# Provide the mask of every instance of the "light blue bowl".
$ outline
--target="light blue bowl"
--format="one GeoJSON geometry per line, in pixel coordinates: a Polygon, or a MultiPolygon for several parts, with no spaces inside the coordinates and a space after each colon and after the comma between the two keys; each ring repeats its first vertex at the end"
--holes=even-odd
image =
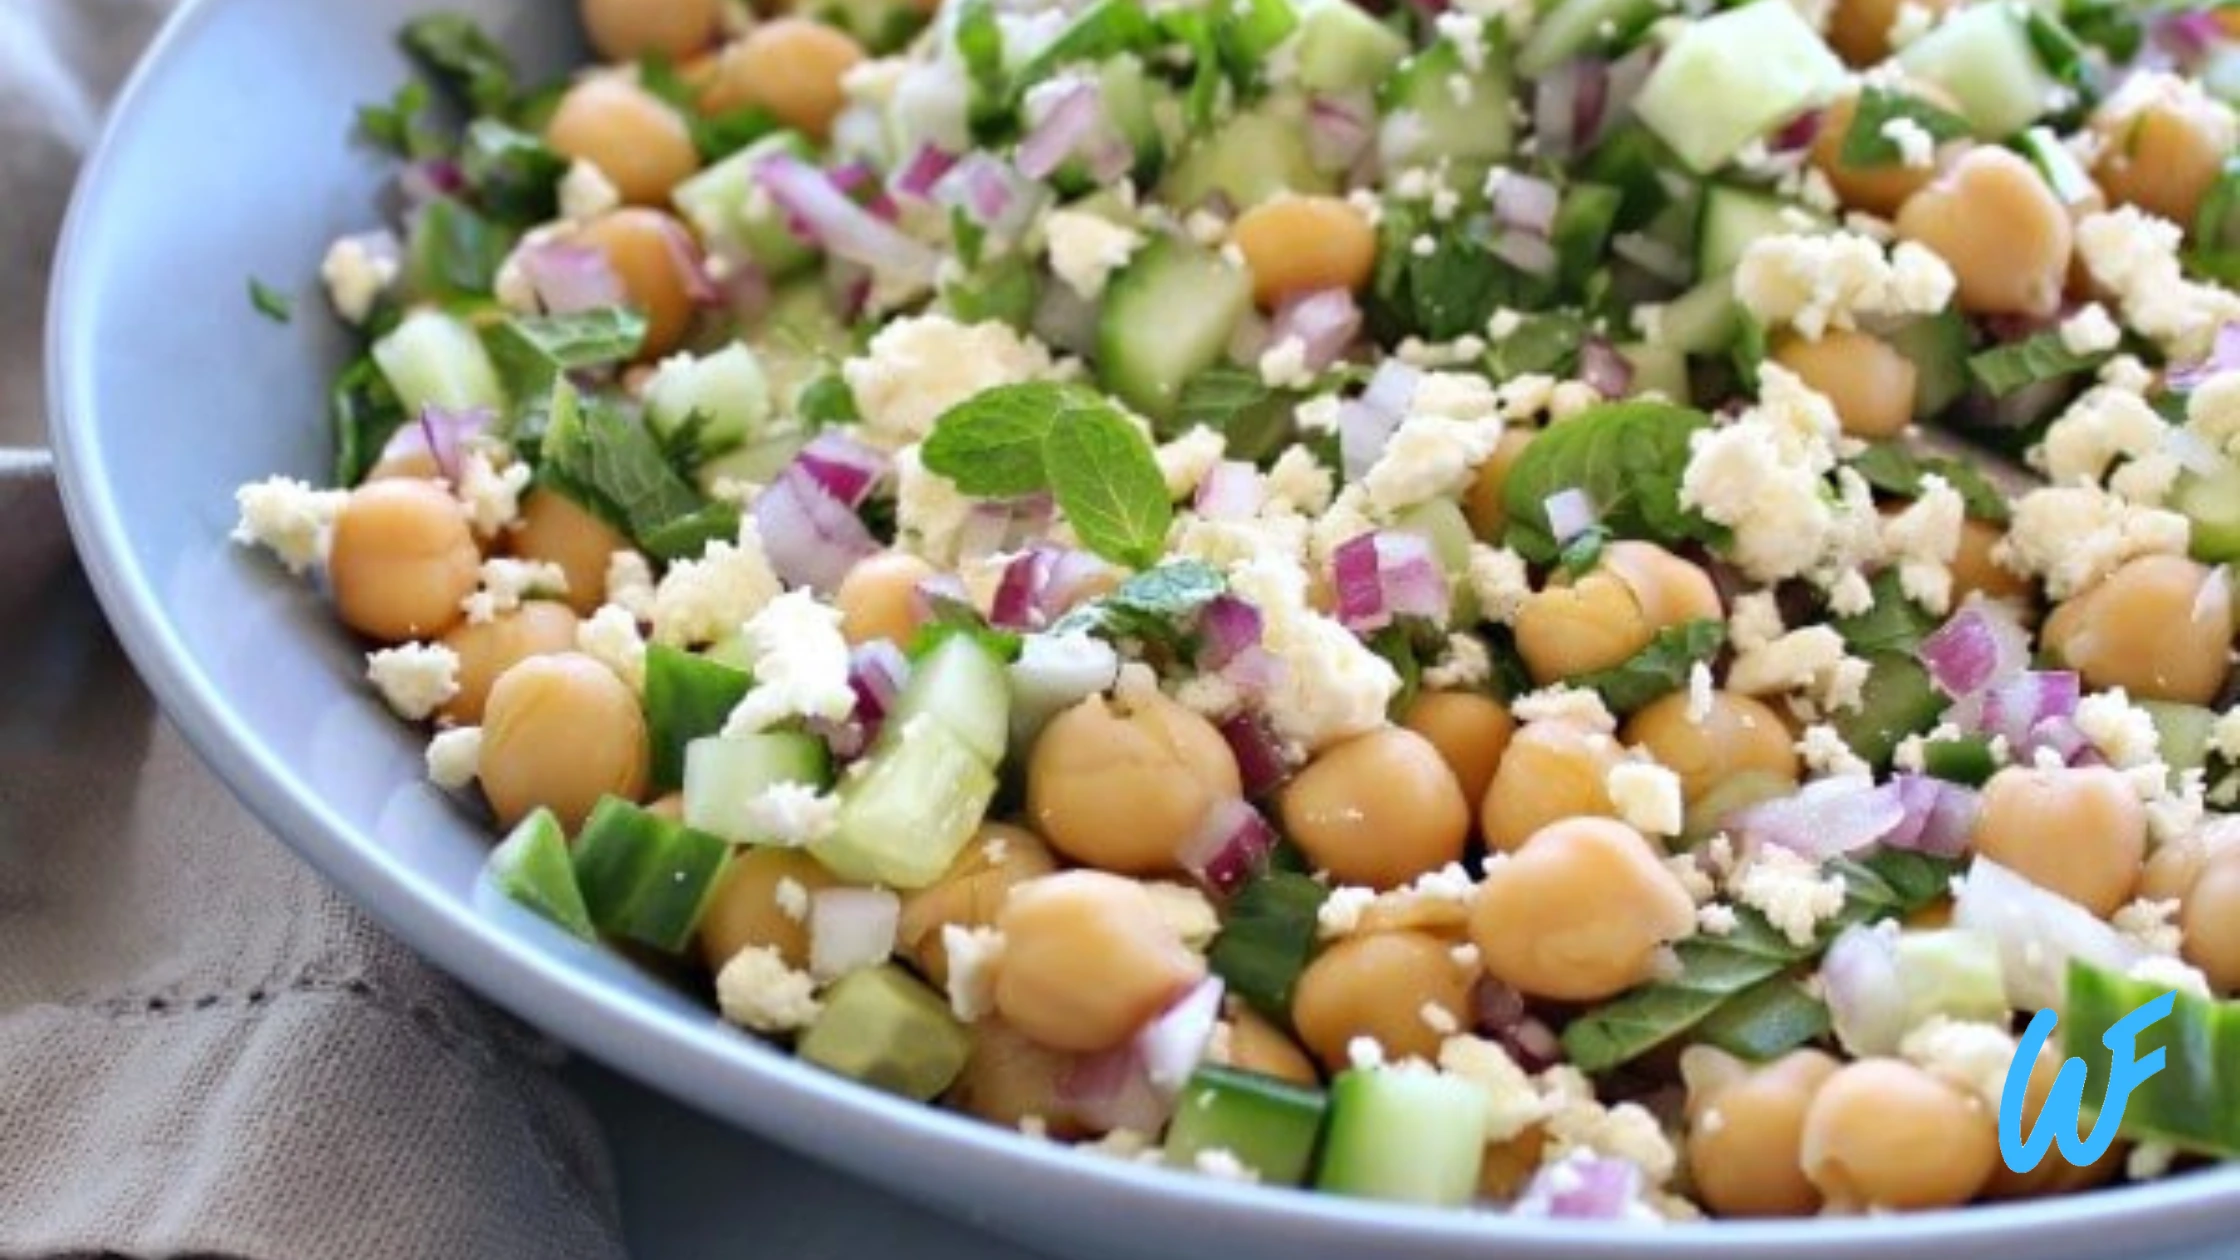
{"type": "MultiPolygon", "coordinates": [[[[310,588],[227,541],[235,485],[276,471],[321,480],[329,458],[322,395],[346,340],[324,313],[315,268],[330,238],[369,226],[384,168],[345,144],[356,104],[385,99],[407,72],[390,35],[420,5],[406,0],[201,0],[178,15],[130,86],[76,196],[56,275],[48,344],[55,444],[78,548],[124,644],[165,708],[214,768],[273,830],[410,944],[502,1005],[640,1080],[823,1160],[984,1225],[1072,1256],[1298,1260],[1306,1256],[1770,1259],[2028,1254],[2039,1260],[2148,1252],[2240,1224],[2240,1169],[2053,1202],[1897,1219],[1635,1231],[1414,1210],[1242,1187],[1072,1154],[932,1109],[899,1102],[806,1067],[722,1025],[699,1003],[476,892],[487,837],[423,782],[418,738],[389,717],[361,683],[362,657],[310,588]],[[298,316],[284,328],[253,314],[244,291],[252,275],[293,295],[298,316]]],[[[534,68],[561,68],[575,45],[573,6],[560,0],[457,0],[534,68]]]]}

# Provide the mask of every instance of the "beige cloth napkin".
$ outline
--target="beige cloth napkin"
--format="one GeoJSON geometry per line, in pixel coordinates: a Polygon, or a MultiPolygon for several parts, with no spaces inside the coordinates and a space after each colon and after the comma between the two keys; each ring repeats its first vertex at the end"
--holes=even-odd
{"type": "Polygon", "coordinates": [[[425,967],[301,866],[213,782],[133,678],[72,566],[42,453],[38,365],[44,275],[74,161],[93,138],[104,101],[163,10],[166,0],[0,0],[0,449],[0,513],[0,1258],[117,1253],[136,1259],[211,1254],[255,1260],[603,1260],[621,1255],[612,1177],[598,1130],[550,1074],[549,1046],[425,967]]]}

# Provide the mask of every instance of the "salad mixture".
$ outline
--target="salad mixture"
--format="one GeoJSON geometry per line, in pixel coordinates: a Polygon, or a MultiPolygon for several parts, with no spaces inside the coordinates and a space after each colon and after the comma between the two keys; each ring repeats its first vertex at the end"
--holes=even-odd
{"type": "Polygon", "coordinates": [[[829,1070],[1047,1139],[1218,1177],[1527,1215],[1637,1221],[1907,1210],[2076,1191],[2240,1152],[2240,1085],[2197,1062],[2139,1090],[2105,1159],[2011,1172],[1995,1137],[2019,1014],[2060,1009],[2063,1039],[2026,1075],[2032,1123],[2068,1053],[2107,1079],[2103,1030],[2146,998],[2179,994],[2157,1045],[2229,1045],[2240,954],[2240,713],[2231,708],[2240,495],[2240,12],[2104,0],[1432,0],[1380,10],[1334,0],[838,0],[761,17],[713,0],[583,0],[596,65],[540,87],[468,21],[430,15],[402,36],[427,76],[360,114],[362,138],[402,160],[387,224],[334,242],[321,275],[365,351],[334,382],[332,488],[276,477],[239,490],[240,537],[322,584],[396,714],[429,729],[428,776],[494,818],[493,885],[571,932],[650,958],[710,993],[723,1018],[829,1070]]]}

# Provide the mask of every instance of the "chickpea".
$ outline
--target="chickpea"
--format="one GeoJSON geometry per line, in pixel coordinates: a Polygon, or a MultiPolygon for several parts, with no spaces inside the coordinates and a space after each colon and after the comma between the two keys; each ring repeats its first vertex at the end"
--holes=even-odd
{"type": "Polygon", "coordinates": [[[335,522],[327,567],[339,618],[351,629],[375,639],[392,643],[439,635],[463,618],[462,602],[477,589],[482,558],[461,505],[442,487],[426,481],[389,480],[368,483],[351,492],[335,522]]]}
{"type": "Polygon", "coordinates": [[[1504,430],[1493,451],[1478,468],[1464,498],[1465,513],[1475,535],[1482,541],[1496,542],[1505,530],[1507,521],[1505,497],[1506,481],[1517,460],[1538,432],[1530,428],[1513,427],[1504,430]]]}
{"type": "Polygon", "coordinates": [[[791,967],[807,967],[810,944],[806,914],[795,918],[779,895],[779,888],[789,880],[808,895],[841,882],[804,850],[751,846],[738,849],[710,900],[698,930],[699,953],[712,972],[749,946],[774,948],[791,967]]]}
{"type": "Polygon", "coordinates": [[[1462,858],[1470,827],[1470,809],[1455,777],[1432,742],[1406,728],[1388,727],[1357,736],[1322,751],[1286,786],[1278,803],[1285,833],[1320,868],[1342,882],[1386,889],[1462,858]]]}
{"type": "Polygon", "coordinates": [[[985,823],[935,884],[903,894],[897,932],[897,951],[938,987],[947,985],[948,963],[942,929],[946,926],[981,927],[993,924],[1013,886],[1055,872],[1058,863],[1038,837],[1023,828],[999,823],[985,823]]]}
{"type": "Polygon", "coordinates": [[[1480,829],[1490,849],[1513,853],[1542,828],[1561,819],[1585,816],[1615,817],[1617,811],[1606,788],[1609,771],[1623,759],[1617,741],[1569,722],[1541,721],[1528,724],[1513,736],[1480,805],[1480,829]]]}
{"type": "Polygon", "coordinates": [[[1802,772],[1792,737],[1777,711],[1756,698],[1725,691],[1715,691],[1701,723],[1690,718],[1691,699],[1685,691],[1664,695],[1631,715],[1620,730],[1624,743],[1645,748],[1661,763],[1680,777],[1684,798],[1691,804],[1734,776],[1750,772],[1774,775],[1794,783],[1802,772]]]}
{"type": "Polygon", "coordinates": [[[1617,576],[1630,589],[1653,630],[1660,630],[1700,619],[1723,620],[1725,612],[1714,582],[1702,567],[1652,543],[1620,539],[1604,546],[1597,563],[1617,576]]]}
{"type": "Polygon", "coordinates": [[[1951,602],[1955,608],[1971,594],[1980,594],[1987,598],[2027,603],[2032,593],[2030,581],[1993,560],[1993,550],[2005,535],[1996,525],[1969,517],[1963,523],[1959,545],[1949,566],[1953,583],[1951,602]]]}
{"type": "Polygon", "coordinates": [[[2240,850],[2227,845],[2208,861],[2182,898],[2178,922],[2184,934],[2181,952],[2186,961],[2201,969],[2217,992],[2228,993],[2240,988],[2240,850]]]}
{"type": "Polygon", "coordinates": [[[2074,244],[2070,215],[2028,161],[2003,147],[1981,146],[1967,151],[1939,178],[1909,198],[1895,217],[1898,236],[1927,246],[1945,260],[1957,278],[1957,304],[1970,315],[2005,314],[2047,318],[2059,309],[2074,244]]]}
{"type": "Polygon", "coordinates": [[[972,1048],[964,1070],[943,1100],[953,1108],[1007,1128],[1015,1128],[1030,1116],[1040,1118],[1053,1136],[1066,1137],[1084,1135],[1086,1128],[1064,1100],[1063,1081],[1076,1062],[1072,1056],[1044,1047],[1001,1020],[985,1016],[968,1026],[972,1048]]]}
{"type": "Polygon", "coordinates": [[[533,656],[574,650],[578,617],[562,603],[535,599],[481,624],[462,621],[441,639],[458,657],[458,691],[439,711],[441,717],[458,724],[480,723],[488,693],[495,680],[519,661],[533,656]]]}
{"type": "Polygon", "coordinates": [[[2133,558],[2104,579],[2056,608],[2045,623],[2043,638],[2047,651],[2070,667],[2094,690],[2122,687],[2135,697],[2206,705],[2215,699],[2225,682],[2232,639],[2233,606],[2230,583],[2222,572],[2183,557],[2156,555],[2133,558]]]}
{"type": "Polygon", "coordinates": [[[1507,709],[1489,697],[1473,692],[1425,692],[1418,696],[1405,717],[1404,726],[1429,741],[1449,768],[1462,792],[1465,805],[1482,800],[1516,727],[1507,709]]]}
{"type": "Polygon", "coordinates": [[[593,613],[605,602],[607,572],[613,553],[631,548],[627,539],[598,517],[555,490],[536,489],[523,498],[520,517],[507,533],[508,548],[516,557],[558,565],[566,579],[565,605],[582,617],[593,613]]]}
{"type": "MultiPolygon", "coordinates": [[[[1831,12],[1827,35],[1831,45],[1850,66],[1864,68],[1880,63],[1892,53],[1890,33],[1906,0],[1838,0],[1831,12]]],[[[1936,17],[1959,5],[1963,0],[1913,0],[1936,17]]]]}
{"type": "Polygon", "coordinates": [[[393,455],[385,455],[366,472],[364,481],[398,479],[436,480],[443,477],[443,471],[433,453],[424,446],[415,446],[393,455]]]}
{"type": "Polygon", "coordinates": [[[720,0],[581,0],[580,9],[583,24],[593,48],[607,61],[635,61],[653,52],[679,62],[712,44],[720,26],[720,0]]]}
{"type": "Polygon", "coordinates": [[[629,303],[646,317],[646,332],[638,354],[641,360],[655,360],[678,347],[692,319],[693,307],[675,245],[683,226],[664,212],[639,208],[624,208],[607,213],[575,230],[574,241],[600,249],[619,277],[629,303]]]}
{"type": "Polygon", "coordinates": [[[847,72],[865,59],[864,49],[852,37],[834,27],[802,18],[784,17],[761,24],[722,51],[711,84],[700,94],[701,109],[717,115],[752,106],[765,109],[787,127],[821,142],[829,136],[833,121],[847,101],[841,84],[847,72]]]}
{"type": "Polygon", "coordinates": [[[607,666],[579,652],[533,656],[509,668],[492,687],[485,704],[479,780],[502,826],[509,827],[540,805],[549,806],[570,833],[578,828],[601,796],[609,794],[635,801],[644,792],[650,751],[638,697],[607,666]]]}
{"type": "Polygon", "coordinates": [[[698,170],[701,162],[688,127],[676,111],[643,88],[619,75],[598,75],[581,80],[564,93],[545,128],[545,140],[555,152],[567,158],[590,162],[609,180],[625,202],[635,205],[657,205],[666,199],[671,188],[698,170]]]}
{"type": "Polygon", "coordinates": [[[1110,699],[1093,695],[1055,717],[1034,743],[1027,770],[1028,814],[1052,848],[1079,863],[1129,874],[1150,875],[1176,871],[1180,846],[1192,837],[1214,804],[1242,793],[1236,759],[1219,732],[1207,719],[1153,691],[1110,699]]]}
{"type": "Polygon", "coordinates": [[[1360,210],[1339,197],[1285,195],[1253,206],[1236,219],[1232,235],[1252,274],[1256,302],[1271,310],[1288,298],[1328,289],[1358,290],[1368,281],[1375,259],[1375,233],[1360,210]]]}
{"type": "Polygon", "coordinates": [[[1547,1134],[1545,1127],[1534,1124],[1508,1140],[1487,1144],[1481,1166],[1478,1193],[1480,1198],[1495,1202],[1512,1202],[1522,1194],[1535,1174],[1545,1161],[1547,1134]]]}
{"type": "Polygon", "coordinates": [[[1088,1053],[1114,1047],[1204,978],[1205,961],[1186,947],[1161,915],[1154,898],[1132,879],[1079,869],[1016,885],[996,921],[1007,945],[995,980],[994,1005],[1001,1017],[1034,1041],[1054,1049],[1088,1053]]]}
{"type": "Polygon", "coordinates": [[[1839,1069],[1838,1061],[1819,1050],[1799,1049],[1763,1066],[1750,1065],[1710,1046],[1692,1046],[1681,1054],[1680,1067],[1688,1087],[1686,1156],[1693,1185],[1703,1204],[1724,1217],[1807,1216],[1819,1210],[1821,1195],[1801,1170],[1800,1153],[1806,1112],[1820,1087],[1839,1069]]]}
{"type": "MultiPolygon", "coordinates": [[[[1859,94],[1854,90],[1836,98],[1825,111],[1810,149],[1810,161],[1825,177],[1845,206],[1885,218],[1894,215],[1906,200],[1929,183],[1936,175],[1935,166],[1921,167],[1892,162],[1869,166],[1846,165],[1840,156],[1854,124],[1859,94]]],[[[1951,102],[1943,93],[1916,83],[1906,83],[1901,90],[1909,96],[1929,99],[1950,109],[1951,102]]]]}
{"type": "Polygon", "coordinates": [[[1527,995],[1565,1001],[1597,1001],[1648,979],[1665,945],[1694,931],[1696,906],[1676,875],[1663,864],[1655,847],[1627,823],[1605,818],[1568,818],[1542,828],[1505,860],[1490,861],[1472,913],[1471,932],[1488,974],[1527,995]]]}
{"type": "Polygon", "coordinates": [[[1453,958],[1451,942],[1419,932],[1352,934],[1333,943],[1316,956],[1299,977],[1292,1005],[1293,1022],[1309,1051],[1331,1072],[1343,1071],[1349,1064],[1348,1046],[1356,1037],[1372,1037],[1391,1058],[1414,1057],[1435,1062],[1441,1041],[1468,1021],[1472,977],[1453,958]],[[1444,1032],[1432,1025],[1431,1007],[1443,1011],[1452,1023],[1440,1019],[1444,1032]]]}
{"type": "Polygon", "coordinates": [[[2112,201],[2137,207],[2181,225],[2190,225],[2233,150],[2235,128],[2229,108],[2198,91],[2173,90],[2142,102],[2133,99],[2137,93],[2119,92],[2098,112],[2091,125],[2102,142],[2091,174],[2112,201]]]}
{"type": "Polygon", "coordinates": [[[2131,898],[2140,879],[2147,832],[2145,811],[2122,773],[2104,766],[2045,769],[2013,765],[1998,772],[1984,786],[1973,842],[1977,852],[2015,870],[2033,882],[2107,917],[2131,898]]]}
{"type": "Polygon", "coordinates": [[[1230,1021],[1229,1066],[1288,1081],[1311,1088],[1319,1086],[1320,1079],[1312,1060],[1282,1031],[1248,1007],[1232,1000],[1228,1005],[1228,1017],[1230,1021]]]}
{"type": "Polygon", "coordinates": [[[1609,569],[1599,567],[1574,580],[1559,574],[1524,602],[1513,625],[1517,650],[1535,683],[1541,684],[1616,666],[1649,645],[1656,631],[1630,586],[1609,569]]]}
{"type": "Polygon", "coordinates": [[[1829,398],[1846,435],[1875,440],[1894,437],[1912,422],[1918,374],[1914,363],[1878,336],[1850,330],[1830,330],[1817,340],[1784,336],[1773,349],[1773,359],[1796,374],[1807,386],[1829,398]]]}
{"type": "Polygon", "coordinates": [[[916,556],[903,551],[888,551],[866,557],[851,568],[834,595],[834,602],[843,615],[842,632],[852,646],[882,638],[906,647],[915,635],[920,623],[918,591],[920,583],[937,575],[933,566],[916,556]]]}
{"type": "Polygon", "coordinates": [[[2000,1162],[1995,1117],[1980,1100],[1916,1066],[1894,1059],[1869,1059],[1844,1066],[1823,1082],[1805,1114],[1801,1157],[1804,1174],[1837,1211],[1908,1210],[1958,1206],[1976,1196],[2000,1162]]]}
{"type": "MultiPolygon", "coordinates": [[[[2051,1152],[2029,1173],[2016,1173],[1999,1160],[1981,1193],[1986,1199],[2003,1200],[2077,1193],[2111,1181],[2124,1164],[2129,1148],[2127,1143],[2117,1142],[2097,1161],[2081,1168],[2051,1152]]],[[[2034,1133],[2040,1112],[2056,1081],[2064,1057],[2049,1043],[2042,1050],[2032,1069],[2023,1103],[2021,1132],[2034,1133]]]]}

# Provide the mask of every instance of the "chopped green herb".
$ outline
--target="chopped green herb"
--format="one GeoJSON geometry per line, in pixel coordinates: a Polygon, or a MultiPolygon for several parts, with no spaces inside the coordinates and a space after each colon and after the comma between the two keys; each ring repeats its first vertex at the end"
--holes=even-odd
{"type": "Polygon", "coordinates": [[[1831,1015],[1825,1003],[1788,976],[1776,976],[1738,994],[1695,1028],[1694,1038],[1750,1061],[1765,1062],[1826,1035],[1831,1027],[1831,1015]]]}
{"type": "Polygon", "coordinates": [[[516,234],[476,212],[458,199],[438,196],[421,207],[414,221],[407,245],[406,271],[413,293],[449,302],[490,296],[497,272],[512,248],[516,234]]]}
{"type": "Polygon", "coordinates": [[[663,459],[659,443],[642,423],[599,400],[581,400],[563,376],[551,384],[551,414],[539,445],[538,479],[634,539],[642,539],[702,512],[706,505],[700,494],[663,459]]]}
{"type": "Polygon", "coordinates": [[[429,101],[429,93],[425,84],[415,80],[402,85],[389,102],[383,105],[363,105],[358,108],[356,118],[358,133],[377,147],[403,159],[414,160],[434,156],[442,151],[443,140],[421,122],[429,101]]]}
{"type": "Polygon", "coordinates": [[[1885,569],[1873,578],[1870,585],[1874,602],[1866,611],[1852,616],[1832,618],[1830,623],[1853,653],[1861,655],[1884,653],[1912,653],[1940,622],[1904,595],[1899,574],[1893,569],[1885,569]]]}
{"type": "Polygon", "coordinates": [[[1561,552],[1547,523],[1546,500],[1562,490],[1581,490],[1596,504],[1599,522],[1616,537],[1650,539],[1668,543],[1691,541],[1721,544],[1727,532],[1680,504],[1679,487],[1688,460],[1690,436],[1711,422],[1701,411],[1651,400],[1604,403],[1544,432],[1522,451],[1503,490],[1509,521],[1504,541],[1530,562],[1555,563],[1561,552]]]}
{"type": "Polygon", "coordinates": [[[551,219],[557,211],[557,185],[568,169],[568,163],[536,137],[492,118],[477,118],[466,128],[459,156],[462,177],[490,218],[525,227],[551,219]]]}
{"type": "Polygon", "coordinates": [[[1005,39],[991,0],[964,0],[955,12],[953,41],[966,70],[970,87],[969,108],[974,134],[985,136],[1001,129],[1009,117],[1005,62],[1005,39]]]}
{"type": "Polygon", "coordinates": [[[936,595],[930,601],[930,615],[917,631],[907,649],[907,655],[914,661],[925,659],[950,639],[962,635],[970,637],[992,656],[1004,662],[1015,661],[1021,653],[1023,645],[1021,636],[1011,631],[991,626],[970,602],[936,595]]]}
{"type": "Polygon", "coordinates": [[[639,84],[650,93],[670,106],[685,123],[703,163],[711,165],[782,128],[778,119],[766,110],[751,105],[714,116],[701,109],[699,93],[686,83],[667,56],[655,52],[639,59],[639,84]]]}
{"type": "Polygon", "coordinates": [[[1597,692],[1613,713],[1624,715],[1640,709],[1656,699],[1685,687],[1694,664],[1712,660],[1725,642],[1725,627],[1721,621],[1706,618],[1660,629],[1648,645],[1619,665],[1568,679],[1572,685],[1597,692]]]}
{"type": "Polygon", "coordinates": [[[861,419],[853,394],[844,377],[836,371],[818,377],[804,385],[796,395],[794,409],[799,419],[813,430],[835,425],[860,423],[861,419]]]}
{"type": "Polygon", "coordinates": [[[391,385],[370,354],[361,354],[339,373],[330,391],[328,409],[335,445],[334,484],[347,487],[357,485],[378,460],[383,447],[408,418],[391,385]]]}
{"type": "Polygon", "coordinates": [[[1052,482],[1044,454],[1048,439],[1061,414],[1069,407],[1094,401],[1077,386],[1051,382],[1030,382],[987,388],[939,415],[920,453],[927,469],[952,479],[965,494],[981,497],[1006,498],[1047,490],[1052,482]]]}
{"type": "Polygon", "coordinates": [[[439,85],[469,106],[476,114],[493,115],[506,113],[515,95],[515,72],[508,55],[471,19],[456,13],[432,13],[407,23],[400,37],[404,48],[422,63],[439,85]]]}
{"type": "Polygon", "coordinates": [[[1142,570],[1158,564],[1172,520],[1172,504],[1149,441],[1115,408],[1100,402],[1063,411],[1044,443],[1045,468],[1058,505],[1086,548],[1104,559],[1142,570]]]}
{"type": "Polygon", "coordinates": [[[1492,339],[1484,359],[1488,376],[1498,382],[1531,373],[1567,378],[1574,374],[1580,349],[1588,330],[1580,316],[1563,311],[1524,316],[1509,335],[1492,339]]]}
{"type": "Polygon", "coordinates": [[[1968,357],[1969,370],[1976,380],[1992,397],[2004,397],[2031,385],[2097,369],[2112,356],[2105,351],[2080,354],[2069,349],[2058,331],[2036,334],[2024,340],[1980,351],[1968,357]]]}
{"type": "Polygon", "coordinates": [[[1272,869],[1243,886],[1229,906],[1223,927],[1207,954],[1210,969],[1225,981],[1230,991],[1269,1019],[1288,1027],[1291,1001],[1298,977],[1314,954],[1318,937],[1317,912],[1330,890],[1306,874],[1272,869]]]}
{"type": "Polygon", "coordinates": [[[646,321],[637,311],[622,307],[608,307],[562,315],[512,317],[485,328],[482,337],[510,397],[527,398],[542,393],[558,375],[572,369],[602,366],[626,360],[636,353],[644,337],[646,321]]]}
{"type": "Polygon", "coordinates": [[[1932,474],[1943,478],[1962,498],[1968,517],[2003,524],[2010,516],[2006,497],[1974,466],[1952,458],[1915,453],[1896,443],[1875,443],[1848,461],[1848,465],[1873,488],[1884,493],[1913,499],[1921,494],[1924,477],[1932,474]]]}
{"type": "Polygon", "coordinates": [[[1228,458],[1258,462],[1275,457],[1294,438],[1293,409],[1297,400],[1290,392],[1269,388],[1256,371],[1218,364],[1191,377],[1182,388],[1174,418],[1160,428],[1161,436],[1172,438],[1201,425],[1223,435],[1228,458]]]}
{"type": "Polygon", "coordinates": [[[1111,639],[1127,639],[1164,644],[1179,653],[1186,639],[1186,630],[1206,605],[1226,591],[1226,583],[1219,572],[1197,560],[1173,560],[1125,579],[1113,592],[1075,607],[1050,627],[1053,634],[1092,633],[1111,639]]]}
{"type": "Polygon", "coordinates": [[[1891,123],[1903,121],[1912,123],[1939,144],[1969,136],[1972,130],[1965,119],[1917,96],[1885,87],[1868,86],[1861,92],[1852,123],[1843,138],[1839,154],[1840,165],[1851,168],[1868,168],[1902,164],[1904,157],[1903,147],[1886,133],[1891,123]]]}
{"type": "Polygon", "coordinates": [[[2059,83],[2082,90],[2090,88],[2095,73],[2087,55],[2086,48],[2059,17],[2041,7],[2030,5],[2021,10],[2028,38],[2041,63],[2049,75],[2059,83]]]}
{"type": "Polygon", "coordinates": [[[1423,654],[1409,628],[1396,623],[1376,632],[1369,641],[1369,647],[1392,666],[1400,684],[1388,703],[1388,719],[1399,722],[1413,705],[1422,685],[1423,654]]]}
{"type": "Polygon", "coordinates": [[[277,323],[286,324],[292,319],[292,300],[252,276],[248,281],[248,292],[251,305],[261,314],[277,323]]]}
{"type": "Polygon", "coordinates": [[[1094,0],[1067,24],[1046,47],[1042,48],[1013,75],[1007,91],[1014,106],[1031,86],[1050,77],[1063,67],[1079,63],[1100,63],[1125,53],[1146,50],[1156,43],[1159,31],[1138,0],[1094,0]]]}

